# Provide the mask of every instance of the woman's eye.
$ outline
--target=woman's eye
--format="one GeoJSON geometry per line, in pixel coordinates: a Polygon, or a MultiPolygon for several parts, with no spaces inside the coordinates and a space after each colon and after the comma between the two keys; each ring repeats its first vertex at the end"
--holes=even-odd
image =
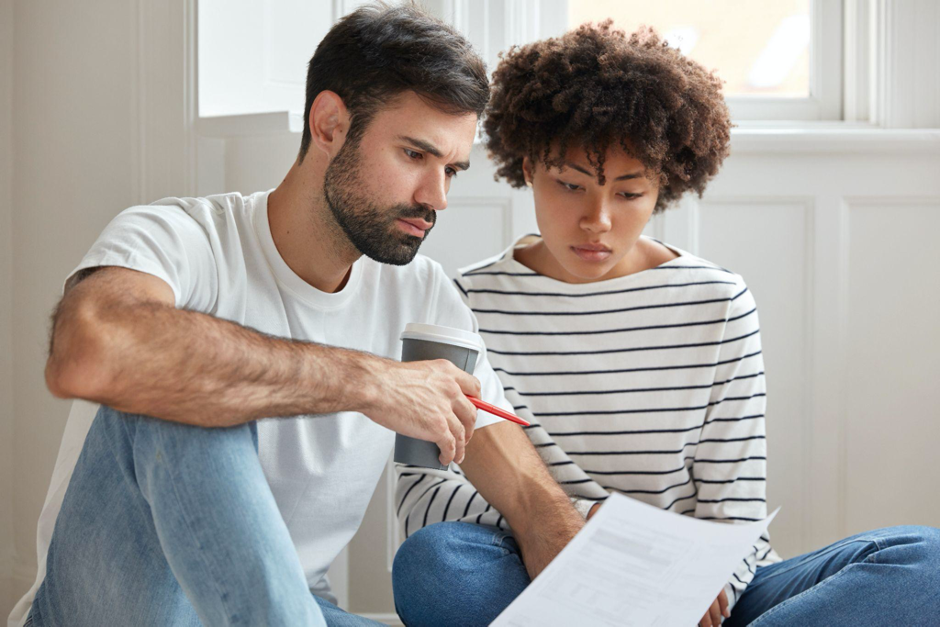
{"type": "Polygon", "coordinates": [[[416,151],[409,149],[405,148],[407,149],[403,149],[405,153],[409,158],[418,160],[417,159],[421,158],[422,154],[416,151]]]}
{"type": "Polygon", "coordinates": [[[562,185],[566,190],[571,191],[577,191],[581,189],[582,188],[578,185],[573,184],[564,182],[565,181],[558,181],[560,185],[562,185]]]}
{"type": "Polygon", "coordinates": [[[628,200],[632,200],[640,197],[644,194],[640,193],[626,193],[626,192],[621,194],[621,196],[628,200]]]}

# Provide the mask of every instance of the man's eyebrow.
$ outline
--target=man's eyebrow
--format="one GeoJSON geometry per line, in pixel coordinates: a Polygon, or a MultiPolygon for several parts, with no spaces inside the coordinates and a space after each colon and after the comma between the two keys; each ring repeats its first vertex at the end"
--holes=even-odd
{"type": "MultiPolygon", "coordinates": [[[[619,176],[614,179],[616,181],[626,180],[640,178],[643,176],[643,172],[636,172],[619,176]]],[[[594,176],[594,174],[572,162],[566,162],[564,165],[577,171],[590,176],[594,176]]]]}
{"type": "MultiPolygon", "coordinates": [[[[426,141],[408,136],[400,136],[397,138],[411,144],[416,148],[424,152],[426,152],[438,158],[442,158],[443,156],[442,152],[432,144],[426,141]]],[[[449,164],[462,170],[467,170],[470,165],[469,161],[462,161],[449,164]]]]}

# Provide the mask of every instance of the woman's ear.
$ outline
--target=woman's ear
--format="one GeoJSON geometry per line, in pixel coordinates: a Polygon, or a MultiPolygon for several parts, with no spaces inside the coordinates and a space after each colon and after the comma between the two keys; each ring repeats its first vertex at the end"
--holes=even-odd
{"type": "Polygon", "coordinates": [[[522,168],[525,182],[527,186],[532,187],[533,185],[533,172],[532,161],[528,156],[523,158],[522,168]]]}

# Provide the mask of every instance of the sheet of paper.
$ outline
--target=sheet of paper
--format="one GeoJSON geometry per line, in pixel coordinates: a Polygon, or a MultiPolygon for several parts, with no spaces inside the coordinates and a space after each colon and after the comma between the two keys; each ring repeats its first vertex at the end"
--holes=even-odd
{"type": "Polygon", "coordinates": [[[766,529],[778,510],[762,521],[743,524],[730,524],[705,521],[665,511],[614,493],[569,544],[513,603],[491,625],[499,627],[543,627],[579,625],[665,627],[691,627],[697,624],[743,558],[766,529]]]}

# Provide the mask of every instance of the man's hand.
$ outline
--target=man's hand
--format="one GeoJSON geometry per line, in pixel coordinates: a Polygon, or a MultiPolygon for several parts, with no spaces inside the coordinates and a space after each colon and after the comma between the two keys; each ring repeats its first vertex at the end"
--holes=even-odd
{"type": "Polygon", "coordinates": [[[436,443],[441,451],[438,461],[447,466],[452,460],[460,463],[464,460],[465,448],[473,434],[477,409],[464,395],[480,396],[480,384],[477,379],[461,370],[446,360],[423,361],[402,363],[382,360],[374,377],[375,391],[367,393],[368,401],[362,412],[375,422],[403,435],[436,443]]]}
{"type": "Polygon", "coordinates": [[[699,627],[719,627],[722,621],[722,617],[729,618],[731,613],[728,609],[728,603],[727,596],[724,589],[723,589],[699,622],[699,627]]]}

